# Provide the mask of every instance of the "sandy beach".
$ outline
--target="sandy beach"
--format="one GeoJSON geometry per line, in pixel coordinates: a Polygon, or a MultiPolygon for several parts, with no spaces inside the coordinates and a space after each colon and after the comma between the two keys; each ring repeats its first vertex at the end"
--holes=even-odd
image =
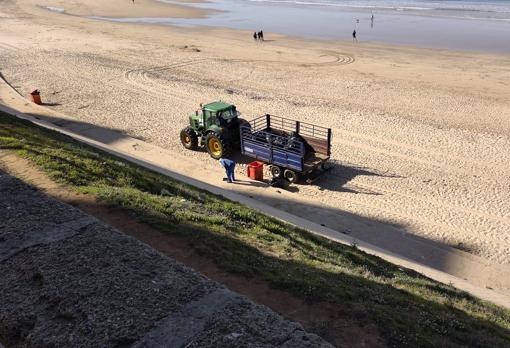
{"type": "MultiPolygon", "coordinates": [[[[309,219],[313,221],[328,216],[349,234],[373,241],[383,235],[384,224],[402,233],[452,246],[507,267],[510,263],[510,56],[364,44],[336,41],[312,41],[266,33],[267,43],[254,43],[250,32],[222,29],[190,28],[105,22],[81,17],[86,16],[151,17],[157,16],[198,17],[207,15],[207,11],[179,5],[171,5],[147,0],[102,2],[98,0],[76,1],[3,0],[0,10],[0,71],[7,81],[23,95],[36,88],[40,89],[47,106],[87,123],[118,130],[175,152],[199,164],[197,172],[218,166],[205,152],[190,152],[183,149],[177,133],[187,124],[187,117],[200,103],[219,99],[234,103],[247,119],[267,113],[319,124],[333,129],[333,154],[336,167],[314,185],[300,185],[292,195],[293,200],[309,207],[309,219]],[[359,223],[354,228],[341,223],[346,215],[359,218],[359,223]],[[65,14],[46,10],[45,6],[65,9],[65,14]],[[322,217],[314,212],[322,208],[322,217]]],[[[278,197],[278,191],[268,188],[265,195],[278,197]]]]}

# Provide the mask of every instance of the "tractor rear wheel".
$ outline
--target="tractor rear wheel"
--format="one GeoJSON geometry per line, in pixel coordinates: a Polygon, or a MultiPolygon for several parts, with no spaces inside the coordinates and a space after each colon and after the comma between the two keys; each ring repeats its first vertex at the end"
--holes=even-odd
{"type": "Polygon", "coordinates": [[[231,147],[227,140],[225,140],[221,134],[209,133],[205,139],[205,146],[210,156],[215,159],[219,159],[222,157],[229,155],[231,151],[231,147]]]}
{"type": "Polygon", "coordinates": [[[284,178],[290,183],[296,183],[298,182],[300,178],[299,174],[291,170],[287,169],[284,172],[284,178]]]}
{"type": "Polygon", "coordinates": [[[182,145],[187,149],[192,150],[196,150],[198,147],[198,138],[196,133],[191,127],[187,127],[182,130],[181,129],[180,137],[182,145]]]}
{"type": "Polygon", "coordinates": [[[282,176],[282,169],[280,167],[273,165],[271,165],[270,170],[271,174],[273,178],[281,178],[282,176]]]}

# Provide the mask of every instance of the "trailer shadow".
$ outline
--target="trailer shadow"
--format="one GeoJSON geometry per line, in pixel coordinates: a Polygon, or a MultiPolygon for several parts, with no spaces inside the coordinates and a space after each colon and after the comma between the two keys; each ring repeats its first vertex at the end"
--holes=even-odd
{"type": "Polygon", "coordinates": [[[331,165],[333,166],[330,170],[317,178],[311,185],[315,185],[322,191],[328,190],[338,192],[344,192],[357,194],[374,195],[381,195],[383,194],[366,187],[352,185],[351,187],[344,187],[358,176],[374,176],[384,178],[391,178],[400,179],[404,177],[398,175],[376,172],[363,167],[352,166],[333,161],[331,165]]]}
{"type": "MultiPolygon", "coordinates": [[[[382,195],[383,193],[375,191],[365,187],[345,187],[358,176],[374,176],[384,178],[390,178],[401,179],[405,177],[393,174],[376,172],[367,168],[344,164],[334,160],[330,160],[330,169],[316,177],[304,177],[299,184],[290,184],[287,182],[277,188],[292,192],[300,192],[299,187],[303,185],[310,185],[317,186],[322,191],[346,192],[347,193],[371,195],[382,195]]],[[[229,157],[242,167],[246,166],[256,159],[236,152],[229,157]]],[[[269,180],[265,180],[265,184],[253,184],[256,182],[248,181],[251,185],[260,187],[269,185],[269,180]]]]}

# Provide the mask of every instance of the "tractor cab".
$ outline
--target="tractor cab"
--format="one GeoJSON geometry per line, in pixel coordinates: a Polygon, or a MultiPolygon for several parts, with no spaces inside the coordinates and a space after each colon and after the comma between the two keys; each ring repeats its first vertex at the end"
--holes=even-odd
{"type": "Polygon", "coordinates": [[[199,145],[204,146],[212,157],[217,159],[230,153],[233,147],[238,147],[239,143],[239,138],[240,124],[247,122],[239,118],[240,113],[236,109],[235,105],[220,101],[216,101],[204,105],[192,115],[190,117],[190,125],[181,131],[181,141],[184,147],[188,149],[196,149],[199,145]]]}
{"type": "Polygon", "coordinates": [[[190,116],[190,123],[194,129],[208,129],[215,126],[218,127],[228,127],[231,123],[234,120],[240,115],[237,111],[234,105],[218,101],[219,102],[214,102],[203,105],[200,110],[197,110],[194,115],[190,116]]]}

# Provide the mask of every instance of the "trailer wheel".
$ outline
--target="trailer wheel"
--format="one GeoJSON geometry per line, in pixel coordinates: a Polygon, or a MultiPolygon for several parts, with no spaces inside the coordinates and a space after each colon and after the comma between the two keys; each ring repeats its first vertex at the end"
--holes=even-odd
{"type": "Polygon", "coordinates": [[[291,170],[287,169],[284,172],[284,176],[286,180],[290,183],[296,183],[298,182],[300,178],[299,174],[291,170]]]}
{"type": "Polygon", "coordinates": [[[280,167],[273,165],[270,166],[270,171],[273,178],[281,178],[282,176],[282,169],[280,167]]]}

